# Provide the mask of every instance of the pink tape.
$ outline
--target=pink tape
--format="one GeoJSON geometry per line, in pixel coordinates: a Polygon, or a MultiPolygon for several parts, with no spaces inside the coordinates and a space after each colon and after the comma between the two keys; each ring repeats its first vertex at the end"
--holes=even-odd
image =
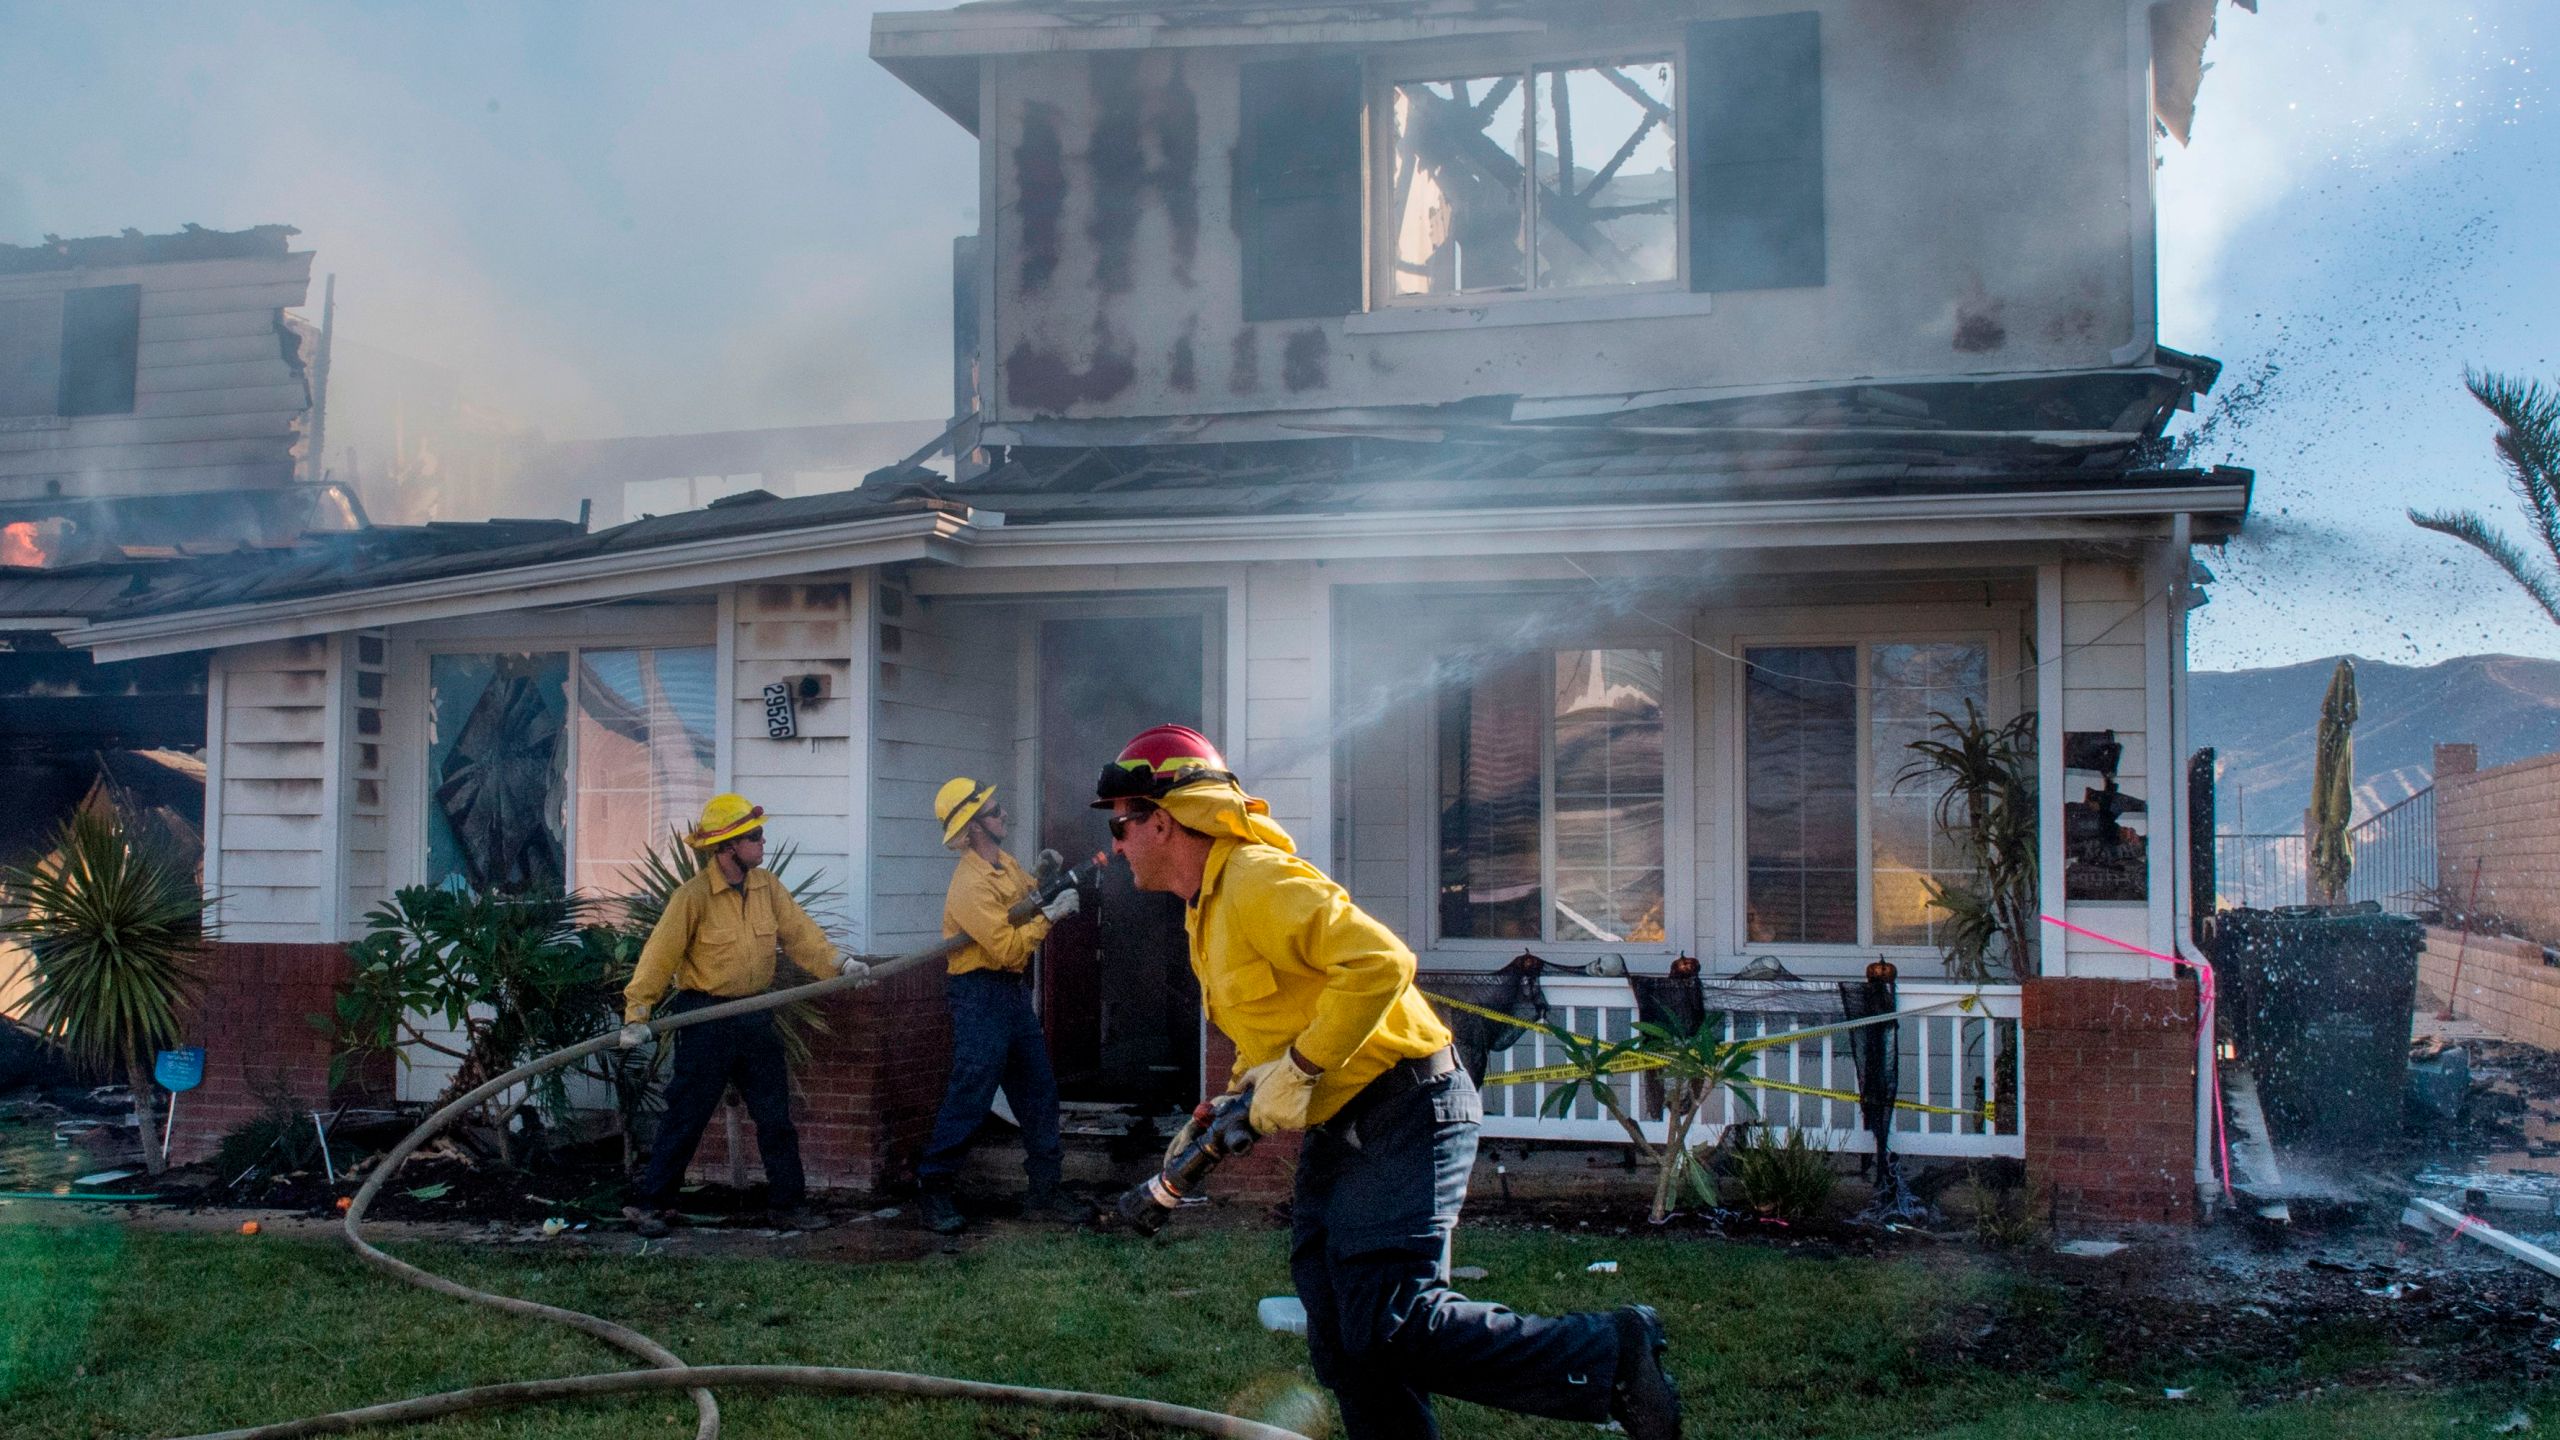
{"type": "Polygon", "coordinates": [[[2060,929],[2173,967],[2182,966],[2198,970],[2200,981],[2200,1013],[2199,1042],[2208,1058],[2208,1075],[2214,1110],[2214,1126],[2220,1166],[2221,1187],[2226,1198],[2233,1195],[2229,1142],[2224,1112],[2225,1106],[2219,1074],[2218,1044],[2214,1043],[2217,1000],[2216,978],[2211,964],[2155,951],[2079,926],[2050,915],[2042,915],[2041,920],[2060,929]]]}

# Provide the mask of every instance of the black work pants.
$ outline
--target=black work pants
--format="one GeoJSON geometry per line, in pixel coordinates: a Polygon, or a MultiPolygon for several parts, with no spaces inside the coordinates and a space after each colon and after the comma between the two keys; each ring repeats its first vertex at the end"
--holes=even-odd
{"type": "MultiPolygon", "coordinates": [[[[730,1084],[735,1083],[753,1121],[767,1181],[769,1209],[792,1209],[805,1198],[806,1186],[795,1129],[789,1114],[789,1077],[783,1048],[769,1010],[702,1023],[682,1030],[676,1037],[672,1075],[663,1093],[664,1106],[649,1160],[634,1197],[636,1204],[663,1207],[673,1200],[709,1120],[730,1084]]],[[[678,1014],[724,1002],[721,997],[680,990],[663,1013],[678,1014]]]]}
{"type": "Polygon", "coordinates": [[[1542,1318],[1467,1299],[1449,1286],[1449,1247],[1476,1154],[1481,1107],[1475,1088],[1462,1069],[1376,1099],[1308,1132],[1300,1157],[1294,1195],[1291,1270],[1307,1314],[1310,1351],[1316,1374],[1338,1398],[1346,1440],[1428,1440],[1438,1434],[1429,1396],[1435,1394],[1555,1419],[1605,1421],[1619,1347],[1614,1319],[1604,1313],[1542,1318]]]}

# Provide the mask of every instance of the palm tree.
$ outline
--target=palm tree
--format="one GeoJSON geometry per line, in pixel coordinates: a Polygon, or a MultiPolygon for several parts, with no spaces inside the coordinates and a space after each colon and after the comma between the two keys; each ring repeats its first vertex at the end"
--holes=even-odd
{"type": "Polygon", "coordinates": [[[157,1051],[176,1044],[182,1016],[200,983],[198,960],[213,930],[193,866],[164,832],[129,821],[111,797],[85,804],[58,830],[49,854],[34,862],[0,871],[0,933],[19,940],[32,955],[35,971],[29,1013],[75,1064],[103,1073],[121,1066],[126,1074],[147,1166],[156,1175],[166,1162],[149,1137],[157,1122],[152,1063],[157,1051]]]}
{"type": "Polygon", "coordinates": [[[2466,371],[2466,384],[2475,398],[2504,426],[2494,443],[2545,558],[2531,555],[2472,511],[2407,512],[2413,524],[2463,540],[2492,559],[2556,622],[2560,622],[2560,394],[2532,381],[2521,381],[2493,372],[2466,371]]]}

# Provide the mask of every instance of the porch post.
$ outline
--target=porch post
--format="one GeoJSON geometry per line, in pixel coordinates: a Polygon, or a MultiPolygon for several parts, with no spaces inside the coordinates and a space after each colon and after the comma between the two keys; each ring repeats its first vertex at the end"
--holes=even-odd
{"type": "MultiPolygon", "coordinates": [[[[2064,892],[2064,618],[2062,568],[2057,562],[2036,566],[2036,668],[2038,823],[2038,908],[2041,915],[2062,915],[2064,892]]],[[[2069,974],[2067,950],[2062,933],[2049,930],[2036,938],[2040,974],[2057,977],[2069,974]]]]}

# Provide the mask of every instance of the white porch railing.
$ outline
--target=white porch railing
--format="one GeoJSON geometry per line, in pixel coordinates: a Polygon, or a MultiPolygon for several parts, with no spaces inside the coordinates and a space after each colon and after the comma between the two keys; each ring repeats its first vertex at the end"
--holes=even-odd
{"type": "MultiPolygon", "coordinates": [[[[1899,985],[1900,1099],[1968,1113],[1938,1114],[1904,1109],[1897,1112],[1891,1148],[1900,1155],[2023,1158],[2019,988],[1905,981],[1899,985]],[[1978,996],[1974,1009],[1938,1008],[1965,996],[1978,996]],[[1981,1117],[1986,1102],[1995,1105],[1992,1124],[1981,1117]]],[[[1492,1083],[1501,1074],[1559,1063],[1565,1058],[1545,1035],[1531,1030],[1488,1062],[1483,1133],[1487,1138],[1627,1143],[1625,1132],[1588,1091],[1577,1097],[1567,1115],[1542,1114],[1549,1085],[1492,1083]]],[[[1728,1092],[1710,1106],[1692,1143],[1711,1143],[1732,1122],[1758,1120],[1780,1136],[1802,1129],[1813,1142],[1835,1149],[1871,1149],[1855,1102],[1753,1087],[1756,1110],[1728,1092]]],[[[1618,1040],[1629,1035],[1635,1017],[1633,992],[1622,978],[1541,977],[1554,1024],[1573,1033],[1618,1040]]],[[[1753,1074],[1774,1081],[1854,1095],[1858,1090],[1850,1032],[1765,1049],[1754,1056],[1753,1074]]],[[[1634,1072],[1614,1078],[1616,1094],[1653,1140],[1665,1136],[1665,1122],[1645,1077],[1634,1072]]],[[[1735,1014],[1735,1039],[1822,1025],[1822,1017],[1735,1014]]]]}

